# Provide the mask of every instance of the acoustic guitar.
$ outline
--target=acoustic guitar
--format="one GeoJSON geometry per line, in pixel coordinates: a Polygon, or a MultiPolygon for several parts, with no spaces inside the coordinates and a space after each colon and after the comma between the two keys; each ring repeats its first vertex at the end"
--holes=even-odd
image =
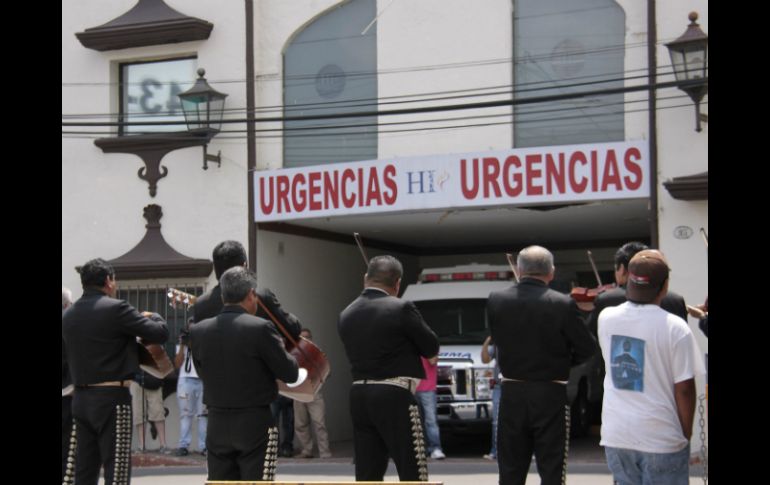
{"type": "MultiPolygon", "coordinates": [[[[330,373],[330,365],[324,352],[312,342],[303,338],[296,340],[292,337],[275,316],[262,301],[258,299],[258,304],[283,336],[287,352],[294,357],[300,367],[308,370],[308,375],[305,381],[296,387],[290,387],[284,382],[277,379],[278,390],[279,394],[301,402],[312,402],[330,373]]],[[[188,307],[194,305],[197,300],[195,296],[174,288],[169,288],[168,296],[172,306],[182,304],[188,307]]]]}
{"type": "Polygon", "coordinates": [[[153,344],[145,343],[137,339],[137,351],[139,359],[140,368],[149,374],[157,378],[162,379],[172,373],[174,369],[171,361],[163,346],[159,344],[153,344]]]}

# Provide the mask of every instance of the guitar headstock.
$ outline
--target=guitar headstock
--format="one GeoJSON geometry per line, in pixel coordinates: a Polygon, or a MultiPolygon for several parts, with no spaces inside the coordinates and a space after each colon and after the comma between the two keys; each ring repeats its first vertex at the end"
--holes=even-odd
{"type": "Polygon", "coordinates": [[[169,299],[170,306],[174,307],[177,305],[183,305],[188,308],[194,305],[197,301],[197,297],[193,295],[177,289],[173,288],[169,288],[167,295],[169,299]]]}

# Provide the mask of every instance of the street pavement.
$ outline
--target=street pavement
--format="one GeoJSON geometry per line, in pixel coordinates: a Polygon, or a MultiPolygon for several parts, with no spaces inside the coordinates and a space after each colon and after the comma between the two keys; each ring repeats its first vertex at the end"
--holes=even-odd
{"type": "MultiPolygon", "coordinates": [[[[446,442],[443,448],[449,458],[440,461],[430,460],[428,464],[429,480],[442,482],[446,485],[481,485],[498,483],[497,464],[480,458],[487,448],[486,443],[475,440],[446,442]]],[[[203,485],[206,479],[205,458],[195,452],[184,458],[149,452],[134,455],[131,483],[135,485],[203,485]]],[[[352,463],[352,442],[347,442],[332,443],[333,459],[279,458],[276,480],[294,482],[354,482],[354,467],[352,463]]],[[[598,437],[594,436],[572,441],[568,463],[567,484],[572,485],[612,485],[612,479],[606,466],[603,451],[598,445],[598,437]]],[[[690,485],[703,483],[702,468],[698,463],[691,466],[690,485]]],[[[533,462],[526,484],[535,485],[541,483],[533,462]]],[[[397,482],[399,478],[391,461],[384,481],[397,482]]]]}

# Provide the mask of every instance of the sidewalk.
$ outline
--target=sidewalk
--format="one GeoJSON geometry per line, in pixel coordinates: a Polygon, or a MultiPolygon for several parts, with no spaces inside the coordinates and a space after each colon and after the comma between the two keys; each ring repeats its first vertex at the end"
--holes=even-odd
{"type": "MultiPolygon", "coordinates": [[[[204,485],[206,478],[206,462],[204,457],[196,453],[183,457],[164,455],[154,452],[136,453],[133,458],[132,485],[204,485]]],[[[334,457],[330,459],[279,458],[276,480],[300,482],[325,481],[354,481],[353,451],[352,442],[333,442],[331,446],[334,457]]],[[[428,460],[429,479],[442,482],[446,485],[482,485],[498,483],[497,464],[478,457],[475,449],[465,453],[463,457],[459,457],[458,443],[450,448],[454,453],[447,453],[448,458],[440,461],[428,460]]],[[[590,438],[576,440],[570,451],[567,480],[568,485],[612,485],[612,481],[597,440],[590,438]]],[[[691,467],[690,485],[702,484],[702,466],[694,463],[691,467]]],[[[541,483],[533,463],[526,485],[535,485],[541,483]]],[[[391,462],[384,480],[388,482],[398,482],[398,476],[391,462]]]]}

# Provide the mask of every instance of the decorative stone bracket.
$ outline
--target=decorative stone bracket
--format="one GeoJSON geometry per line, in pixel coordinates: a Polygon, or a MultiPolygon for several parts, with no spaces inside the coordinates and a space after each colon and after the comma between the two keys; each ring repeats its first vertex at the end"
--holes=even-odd
{"type": "Polygon", "coordinates": [[[105,153],[128,153],[136,155],[142,159],[145,166],[139,169],[137,174],[139,178],[146,181],[149,185],[149,193],[154,198],[157,192],[157,182],[168,174],[168,169],[160,164],[163,157],[170,152],[177,149],[205,145],[210,139],[205,135],[185,131],[169,133],[148,135],[140,135],[106,138],[97,139],[94,143],[105,153]]]}

